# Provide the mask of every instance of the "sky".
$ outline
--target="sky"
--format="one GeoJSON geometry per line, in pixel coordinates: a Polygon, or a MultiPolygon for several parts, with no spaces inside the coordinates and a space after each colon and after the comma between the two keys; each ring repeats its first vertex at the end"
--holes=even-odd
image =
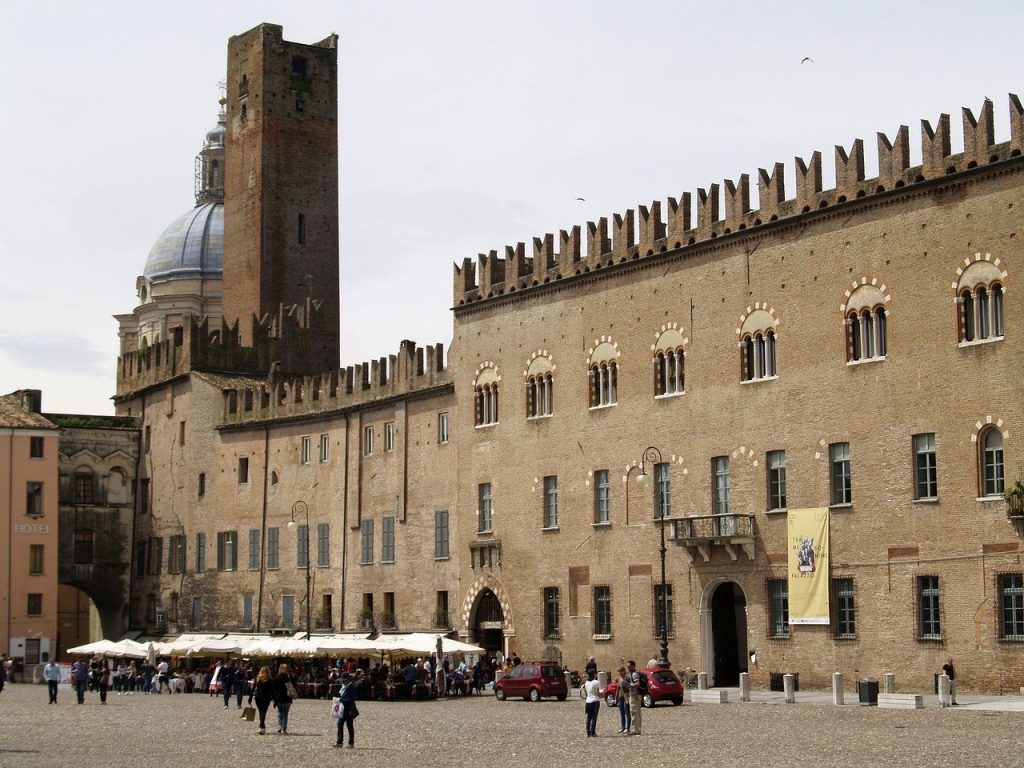
{"type": "Polygon", "coordinates": [[[987,96],[995,102],[996,141],[1008,139],[1007,93],[1024,93],[1024,2],[1005,2],[713,2],[648,0],[644,3],[458,0],[271,3],[7,0],[0,4],[0,359],[0,393],[41,388],[46,412],[112,414],[118,344],[115,316],[136,306],[135,281],[162,229],[193,206],[193,161],[216,118],[228,38],[264,22],[282,24],[286,40],[310,43],[339,34],[341,357],[343,366],[396,353],[402,338],[425,344],[452,342],[452,264],[523,241],[568,228],[750,173],[755,208],[757,169],[785,162],[787,194],[794,190],[794,157],[822,151],[825,188],[834,186],[833,146],[864,138],[867,177],[876,174],[875,134],[910,126],[912,164],[920,162],[920,120],[951,114],[953,152],[962,150],[961,106],[978,112],[987,96]]]}

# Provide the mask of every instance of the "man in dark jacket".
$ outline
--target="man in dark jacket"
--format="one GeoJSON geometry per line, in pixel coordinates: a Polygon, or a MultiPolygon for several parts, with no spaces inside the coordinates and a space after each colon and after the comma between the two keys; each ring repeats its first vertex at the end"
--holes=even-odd
{"type": "Polygon", "coordinates": [[[338,719],[336,740],[335,747],[343,747],[344,738],[343,729],[347,727],[348,733],[348,748],[354,748],[354,720],[359,714],[356,703],[356,685],[351,676],[347,672],[341,676],[342,687],[340,698],[342,706],[342,716],[338,719]]]}
{"type": "Polygon", "coordinates": [[[237,675],[234,659],[229,659],[227,663],[220,670],[219,681],[222,686],[221,690],[223,695],[224,709],[228,709],[231,696],[233,693],[237,675]]]}

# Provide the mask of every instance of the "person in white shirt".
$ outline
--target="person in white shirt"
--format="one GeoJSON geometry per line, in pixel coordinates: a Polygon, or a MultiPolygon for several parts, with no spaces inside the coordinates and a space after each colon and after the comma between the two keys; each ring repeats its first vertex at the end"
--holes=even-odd
{"type": "Polygon", "coordinates": [[[588,670],[587,675],[588,679],[583,686],[585,694],[586,730],[588,737],[597,737],[596,728],[597,720],[600,709],[600,704],[605,692],[596,678],[596,672],[593,670],[588,670]]]}
{"type": "Polygon", "coordinates": [[[51,659],[48,664],[44,667],[43,674],[45,680],[47,681],[49,694],[49,703],[53,704],[57,703],[58,684],[60,679],[60,667],[51,659]]]}
{"type": "Polygon", "coordinates": [[[158,694],[162,694],[162,690],[165,684],[166,685],[169,693],[173,693],[169,683],[168,676],[169,667],[166,660],[161,660],[157,666],[157,682],[158,694]]]}

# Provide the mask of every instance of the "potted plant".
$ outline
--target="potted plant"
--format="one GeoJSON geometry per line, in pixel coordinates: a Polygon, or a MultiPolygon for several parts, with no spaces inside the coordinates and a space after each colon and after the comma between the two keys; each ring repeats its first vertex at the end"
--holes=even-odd
{"type": "Polygon", "coordinates": [[[358,616],[359,628],[369,630],[374,629],[373,610],[365,608],[360,611],[358,616]]]}
{"type": "Polygon", "coordinates": [[[1024,517],[1024,483],[1019,479],[1005,490],[1004,496],[1007,502],[1007,516],[1010,518],[1019,518],[1024,517]]]}

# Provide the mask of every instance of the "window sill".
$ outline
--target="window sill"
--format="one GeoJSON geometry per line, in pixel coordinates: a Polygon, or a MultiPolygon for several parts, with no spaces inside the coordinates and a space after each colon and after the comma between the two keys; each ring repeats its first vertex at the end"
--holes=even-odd
{"type": "Polygon", "coordinates": [[[451,559],[449,554],[448,556],[434,557],[435,562],[436,561],[448,561],[451,559]]]}
{"type": "Polygon", "coordinates": [[[764,511],[766,515],[780,515],[788,513],[788,507],[783,507],[781,508],[775,508],[764,511]]]}
{"type": "Polygon", "coordinates": [[[559,526],[555,525],[557,526],[543,527],[540,532],[557,532],[560,530],[559,526]]]}
{"type": "Polygon", "coordinates": [[[768,635],[769,640],[774,641],[788,641],[792,639],[792,634],[787,634],[785,635],[768,635]]]}
{"type": "Polygon", "coordinates": [[[609,403],[601,404],[598,405],[590,406],[589,411],[597,411],[614,407],[617,405],[617,402],[613,402],[609,403]]]}
{"type": "Polygon", "coordinates": [[[741,383],[743,385],[750,385],[773,381],[777,380],[779,378],[777,374],[776,375],[758,378],[742,380],[741,383]]]}
{"type": "Polygon", "coordinates": [[[670,399],[682,396],[686,394],[685,390],[677,392],[665,393],[653,396],[655,400],[659,400],[670,399]]]}
{"type": "Polygon", "coordinates": [[[489,528],[490,529],[480,530],[477,531],[477,535],[489,535],[493,534],[493,530],[489,528]]]}
{"type": "Polygon", "coordinates": [[[831,511],[850,511],[853,507],[852,502],[847,503],[831,504],[827,507],[831,511]]]}
{"type": "Polygon", "coordinates": [[[1005,336],[994,336],[988,338],[969,341],[961,341],[958,345],[959,348],[966,348],[1001,342],[1004,340],[1005,336]]]}
{"type": "Polygon", "coordinates": [[[543,637],[547,641],[559,641],[563,638],[560,633],[556,633],[552,634],[548,634],[543,637]]]}
{"type": "Polygon", "coordinates": [[[608,641],[612,640],[613,635],[609,634],[592,634],[592,641],[608,641]]]}
{"type": "Polygon", "coordinates": [[[497,426],[499,422],[488,422],[490,423],[476,424],[474,429],[483,429],[491,427],[497,426]]]}
{"type": "Polygon", "coordinates": [[[916,638],[918,642],[933,643],[943,643],[944,639],[941,635],[935,636],[929,635],[927,636],[920,636],[916,638]]]}
{"type": "Polygon", "coordinates": [[[535,421],[552,418],[552,414],[549,413],[545,414],[539,414],[532,416],[527,416],[527,421],[535,421]]]}
{"type": "Polygon", "coordinates": [[[849,367],[853,367],[861,365],[884,362],[887,358],[887,356],[875,356],[877,357],[864,358],[857,360],[849,360],[846,365],[849,367]]]}
{"type": "Polygon", "coordinates": [[[383,560],[383,559],[379,562],[382,564],[394,564],[396,560],[392,559],[388,560],[383,560]]]}
{"type": "Polygon", "coordinates": [[[855,634],[845,634],[841,635],[834,635],[833,640],[840,642],[847,642],[854,641],[858,638],[855,634]]]}
{"type": "Polygon", "coordinates": [[[366,566],[373,565],[373,562],[371,561],[363,561],[359,563],[361,564],[359,565],[366,566]]]}
{"type": "Polygon", "coordinates": [[[939,499],[936,495],[935,497],[924,497],[912,500],[912,504],[925,505],[939,505],[939,499]]]}
{"type": "Polygon", "coordinates": [[[1005,503],[1005,497],[1001,494],[997,495],[994,495],[978,497],[975,499],[979,503],[994,503],[998,502],[1005,503]]]}
{"type": "Polygon", "coordinates": [[[610,520],[605,522],[595,522],[591,524],[593,528],[610,528],[613,526],[610,520]]]}

